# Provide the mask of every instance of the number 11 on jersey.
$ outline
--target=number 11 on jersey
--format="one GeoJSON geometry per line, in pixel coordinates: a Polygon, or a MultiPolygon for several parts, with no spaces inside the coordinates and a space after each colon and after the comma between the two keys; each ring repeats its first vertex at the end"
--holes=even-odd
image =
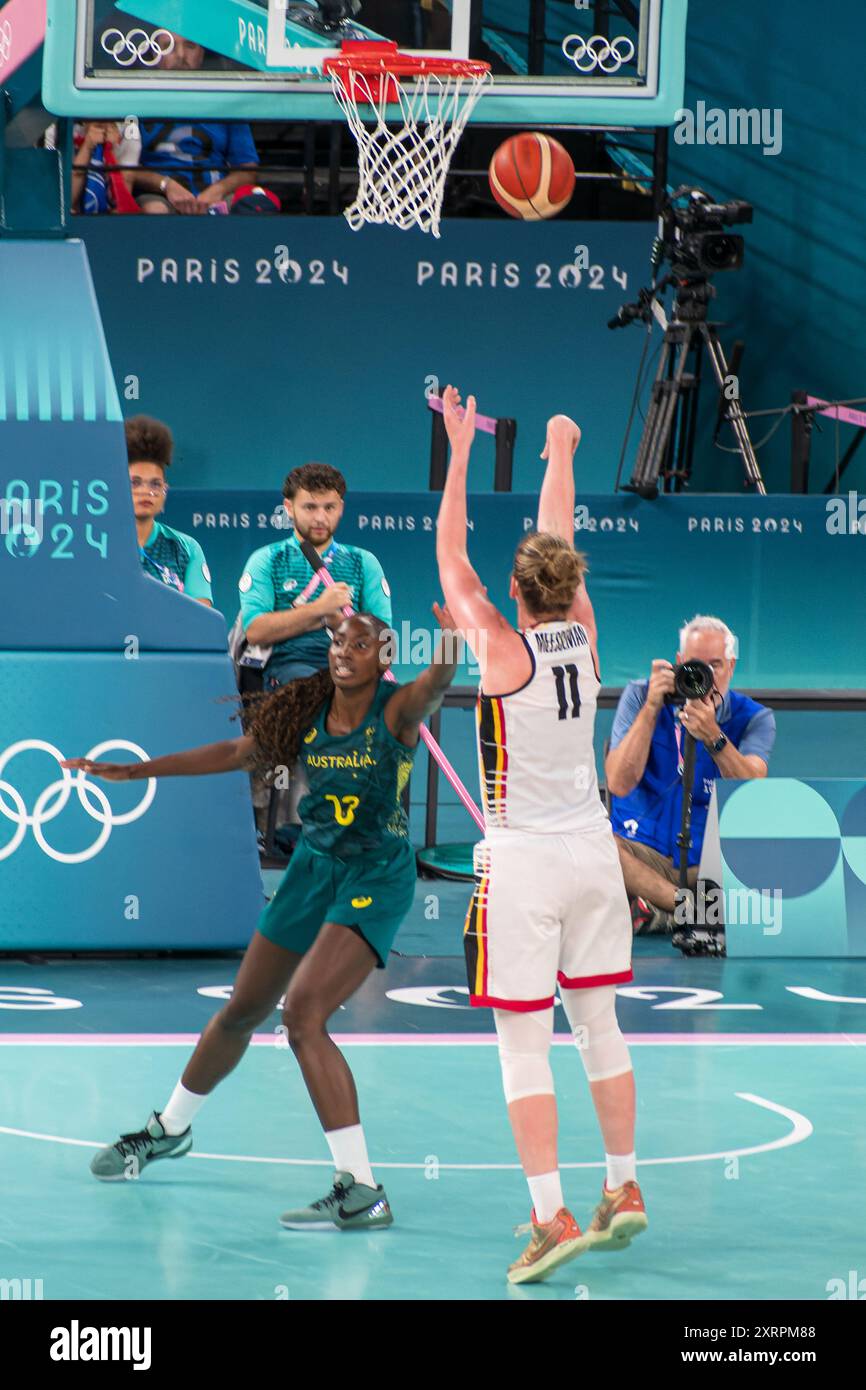
{"type": "Polygon", "coordinates": [[[571,708],[571,718],[577,718],[580,714],[580,698],[578,684],[578,668],[573,663],[565,666],[555,666],[551,668],[555,678],[556,690],[558,705],[558,719],[563,720],[568,717],[569,703],[571,708]],[[568,679],[568,691],[566,691],[566,675],[568,679]]]}

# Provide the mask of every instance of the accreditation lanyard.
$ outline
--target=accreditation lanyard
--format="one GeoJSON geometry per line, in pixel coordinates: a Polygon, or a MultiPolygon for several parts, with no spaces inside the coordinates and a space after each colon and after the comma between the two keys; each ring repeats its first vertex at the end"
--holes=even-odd
{"type": "Polygon", "coordinates": [[[163,583],[178,590],[183,593],[184,589],[183,581],[171,570],[168,567],[161,564],[148,554],[145,548],[140,546],[139,548],[142,556],[146,563],[150,565],[159,575],[163,583]]]}

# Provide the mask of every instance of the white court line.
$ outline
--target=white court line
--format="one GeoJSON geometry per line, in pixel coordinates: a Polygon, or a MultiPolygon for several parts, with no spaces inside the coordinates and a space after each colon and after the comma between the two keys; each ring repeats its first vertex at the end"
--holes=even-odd
{"type": "MultiPolygon", "coordinates": [[[[750,1033],[661,1032],[657,1033],[624,1033],[628,1047],[663,1046],[866,1046],[866,1033],[750,1033]]],[[[190,1047],[198,1043],[201,1031],[194,1033],[111,1033],[99,1034],[77,1033],[0,1033],[0,1046],[161,1047],[190,1047]]],[[[399,1034],[356,1034],[335,1032],[329,1036],[342,1047],[427,1046],[498,1046],[496,1033],[436,1034],[419,1033],[399,1034]]],[[[276,1030],[272,1033],[254,1033],[251,1039],[252,1046],[285,1047],[276,1030]]],[[[574,1039],[570,1034],[553,1034],[553,1046],[574,1046],[574,1039]]]]}
{"type": "MultiPolygon", "coordinates": [[[[780,1138],[763,1144],[713,1153],[642,1159],[638,1159],[638,1166],[651,1166],[709,1161],[723,1161],[781,1149],[802,1142],[813,1134],[813,1126],[807,1118],[798,1112],[751,1093],[735,1093],[736,1097],[783,1116],[791,1125],[791,1130],[780,1138]]],[[[287,1166],[319,1166],[333,1169],[333,1161],[329,1159],[309,1160],[240,1155],[214,1154],[191,1151],[186,1157],[208,1160],[243,1162],[287,1166]]],[[[0,1126],[0,1134],[66,1145],[98,1149],[104,1147],[103,1143],[53,1135],[0,1126]]],[[[438,1171],[520,1171],[520,1163],[493,1164],[437,1162],[438,1171]]],[[[427,1170],[429,1163],[372,1162],[371,1166],[378,1169],[427,1170]]],[[[597,1168],[605,1168],[605,1162],[561,1163],[560,1168],[569,1170],[597,1168]]]]}

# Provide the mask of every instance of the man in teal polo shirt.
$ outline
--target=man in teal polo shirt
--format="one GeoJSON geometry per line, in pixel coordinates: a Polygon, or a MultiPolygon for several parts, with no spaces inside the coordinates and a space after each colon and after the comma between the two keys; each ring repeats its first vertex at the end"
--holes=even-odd
{"type": "Polygon", "coordinates": [[[172,462],[173,437],[169,428],[160,421],[141,414],[126,421],[125,430],[133,505],[141,564],[145,573],[207,606],[212,606],[211,576],[201,547],[197,540],[166,525],[155,518],[164,510],[168,489],[164,474],[172,462]]]}
{"type": "Polygon", "coordinates": [[[379,562],[371,552],[333,540],[343,512],[346,483],[340,471],[326,464],[308,463],[291,471],[283,486],[284,506],[294,529],[287,539],[264,546],[251,554],[239,582],[241,617],[248,642],[274,649],[264,671],[265,687],[273,689],[327,667],[331,627],[338,621],[342,608],[349,603],[356,611],[370,613],[390,626],[392,619],[390,590],[379,562]],[[322,586],[299,548],[301,540],[309,540],[323,559],[336,584],[332,587],[322,586]]]}

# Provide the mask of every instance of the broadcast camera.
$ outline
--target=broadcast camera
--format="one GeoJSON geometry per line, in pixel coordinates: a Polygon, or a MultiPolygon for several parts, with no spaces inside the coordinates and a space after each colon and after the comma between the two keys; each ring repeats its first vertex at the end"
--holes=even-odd
{"type": "Polygon", "coordinates": [[[744,237],[724,232],[723,227],[752,222],[753,206],[741,199],[716,204],[705,190],[683,186],[665,201],[659,219],[659,231],[653,251],[653,270],[665,259],[670,263],[672,273],[677,279],[705,277],[720,271],[741,269],[743,263],[745,246],[744,237]],[[686,207],[676,207],[677,201],[687,197],[686,207]]]}

